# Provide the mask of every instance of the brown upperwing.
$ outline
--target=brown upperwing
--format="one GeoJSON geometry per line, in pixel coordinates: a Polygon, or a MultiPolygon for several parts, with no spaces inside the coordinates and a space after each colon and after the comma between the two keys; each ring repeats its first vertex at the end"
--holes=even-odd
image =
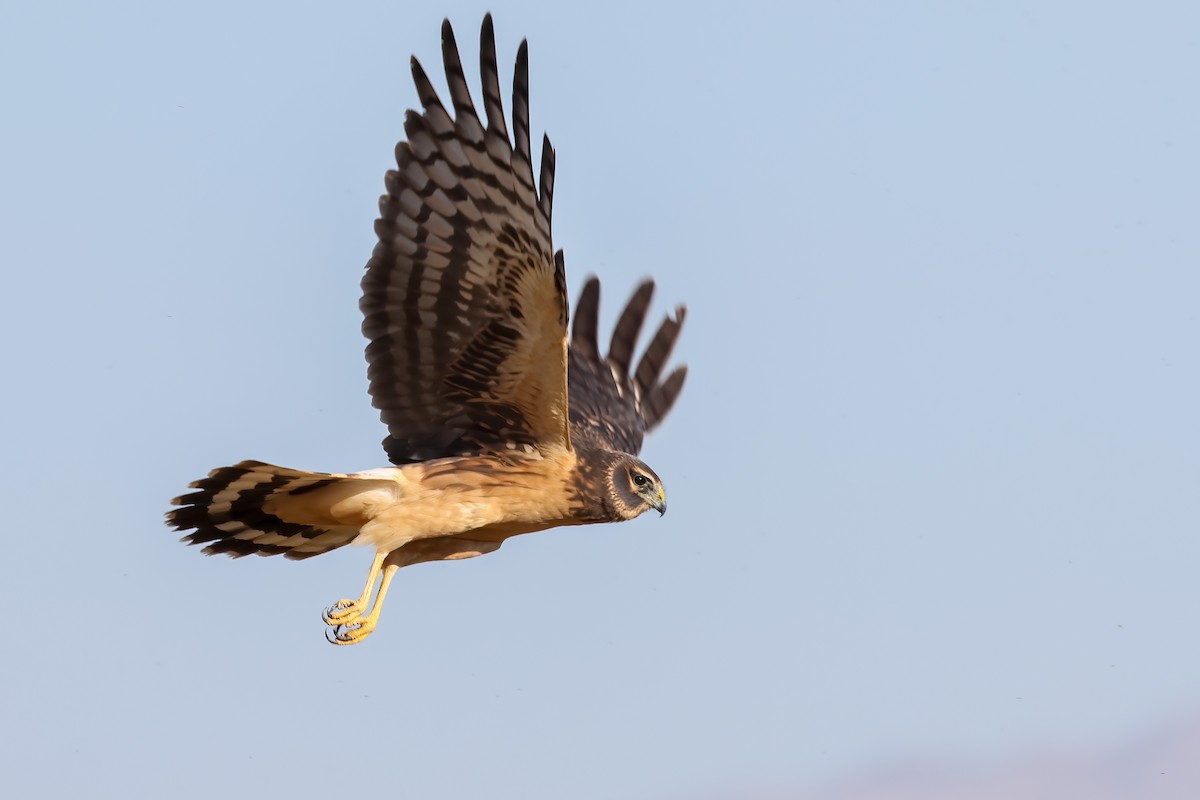
{"type": "Polygon", "coordinates": [[[484,453],[561,451],[570,447],[567,411],[567,304],[563,259],[551,246],[551,223],[554,153],[547,138],[543,145],[539,187],[535,188],[529,137],[527,45],[522,42],[517,56],[513,91],[515,148],[510,142],[501,100],[491,17],[487,16],[481,34],[481,75],[487,125],[481,123],[469,94],[452,29],[444,22],[442,48],[454,117],[448,113],[415,57],[411,69],[424,112],[408,111],[405,122],[407,140],[396,145],[397,170],[388,172],[376,227],[379,239],[361,286],[370,395],[389,431],[384,446],[392,463],[401,464],[443,457],[484,453]]]}

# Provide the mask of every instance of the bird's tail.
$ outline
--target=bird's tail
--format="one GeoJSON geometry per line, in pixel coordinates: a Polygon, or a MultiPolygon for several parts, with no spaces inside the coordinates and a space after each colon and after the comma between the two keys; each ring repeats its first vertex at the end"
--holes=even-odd
{"type": "Polygon", "coordinates": [[[195,490],[171,501],[176,507],[167,513],[167,524],[186,534],[182,540],[190,544],[206,543],[205,555],[224,553],[236,558],[251,554],[266,556],[281,554],[290,559],[304,559],[352,543],[367,518],[362,515],[369,499],[378,500],[378,492],[395,493],[396,483],[366,476],[309,472],[275,466],[256,461],[244,461],[235,465],[216,469],[189,486],[195,490]]]}

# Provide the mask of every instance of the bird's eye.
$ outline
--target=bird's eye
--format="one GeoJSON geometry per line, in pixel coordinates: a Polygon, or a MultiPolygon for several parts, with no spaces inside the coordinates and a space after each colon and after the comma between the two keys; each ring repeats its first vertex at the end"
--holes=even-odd
{"type": "Polygon", "coordinates": [[[635,485],[639,487],[644,486],[650,481],[646,476],[638,473],[632,473],[632,479],[635,485]]]}

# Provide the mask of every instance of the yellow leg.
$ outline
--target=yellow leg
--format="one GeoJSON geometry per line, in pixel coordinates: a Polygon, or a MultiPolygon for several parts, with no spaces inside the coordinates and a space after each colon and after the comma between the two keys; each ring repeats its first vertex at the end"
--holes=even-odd
{"type": "Polygon", "coordinates": [[[395,574],[401,566],[397,564],[389,564],[384,569],[380,586],[370,613],[365,616],[359,616],[350,622],[339,624],[326,633],[327,640],[334,644],[341,645],[355,644],[363,640],[374,631],[390,584],[395,574]]]}
{"type": "Polygon", "coordinates": [[[357,600],[342,599],[322,613],[322,618],[325,623],[331,626],[347,625],[352,624],[367,611],[374,586],[386,557],[387,553],[378,553],[375,558],[370,569],[363,592],[357,600]]]}

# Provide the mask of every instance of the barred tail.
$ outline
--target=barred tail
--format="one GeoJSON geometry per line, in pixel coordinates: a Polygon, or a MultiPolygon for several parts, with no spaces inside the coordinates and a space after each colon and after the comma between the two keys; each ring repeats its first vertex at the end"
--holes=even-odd
{"type": "Polygon", "coordinates": [[[334,515],[334,504],[379,488],[394,492],[395,483],[346,475],[309,472],[279,467],[256,461],[244,461],[235,465],[216,469],[189,486],[195,490],[171,501],[177,507],[166,513],[167,524],[182,532],[193,531],[180,540],[192,544],[208,543],[203,552],[207,555],[222,553],[237,557],[253,554],[264,556],[281,554],[290,559],[302,559],[321,554],[351,543],[366,520],[351,513],[334,515]]]}

